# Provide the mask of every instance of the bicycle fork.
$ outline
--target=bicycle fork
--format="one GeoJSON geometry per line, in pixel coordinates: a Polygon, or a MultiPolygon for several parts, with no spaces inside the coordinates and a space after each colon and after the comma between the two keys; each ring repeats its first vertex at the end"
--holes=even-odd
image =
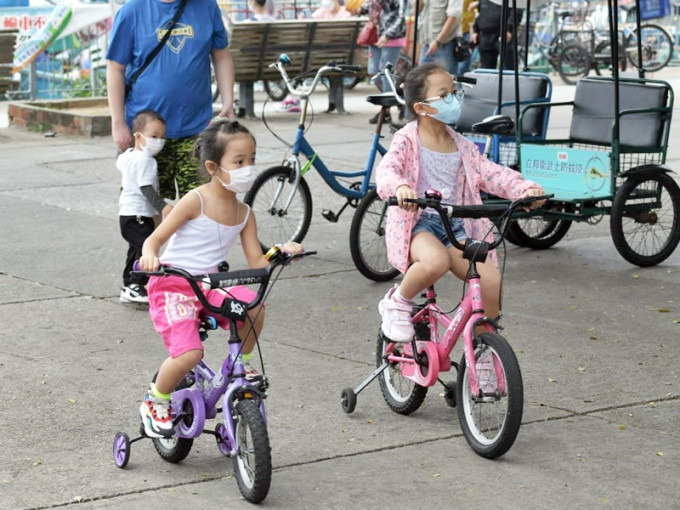
{"type": "Polygon", "coordinates": [[[281,179],[270,205],[267,211],[273,216],[277,216],[281,217],[286,216],[289,207],[292,202],[301,178],[311,165],[316,157],[316,154],[300,169],[299,161],[295,157],[291,157],[288,161],[288,166],[295,175],[286,177],[281,179]],[[277,207],[287,181],[292,185],[282,208],[277,207]]]}

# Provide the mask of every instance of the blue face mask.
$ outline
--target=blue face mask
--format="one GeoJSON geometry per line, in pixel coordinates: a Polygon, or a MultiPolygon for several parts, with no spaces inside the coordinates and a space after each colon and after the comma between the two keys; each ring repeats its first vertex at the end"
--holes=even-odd
{"type": "MultiPolygon", "coordinates": [[[[430,106],[437,109],[437,113],[427,115],[446,124],[455,124],[459,119],[461,115],[462,107],[461,99],[458,94],[449,93],[445,97],[431,103],[426,103],[430,106]]],[[[427,99],[424,101],[428,101],[432,99],[427,99]]]]}

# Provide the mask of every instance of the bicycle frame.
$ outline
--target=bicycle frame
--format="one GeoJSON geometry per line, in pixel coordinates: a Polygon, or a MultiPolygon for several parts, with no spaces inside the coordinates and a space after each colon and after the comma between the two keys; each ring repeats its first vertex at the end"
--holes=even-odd
{"type": "MultiPolygon", "coordinates": [[[[196,377],[195,387],[182,389],[174,391],[172,395],[172,404],[174,408],[183,410],[187,402],[190,402],[193,419],[189,427],[182,418],[182,412],[179,413],[175,429],[176,436],[180,438],[195,438],[203,433],[205,420],[215,418],[218,412],[217,403],[222,397],[222,408],[227,437],[222,439],[229,439],[229,448],[233,449],[235,433],[234,424],[230,410],[237,393],[248,393],[251,398],[257,398],[260,411],[266,423],[266,413],[263,394],[245,379],[241,351],[241,345],[236,332],[236,322],[232,320],[230,325],[231,335],[229,342],[229,355],[224,359],[219,372],[215,373],[204,361],[200,361],[195,367],[193,371],[196,377]]],[[[234,449],[231,453],[238,453],[234,449]]]]}
{"type": "MultiPolygon", "coordinates": [[[[432,386],[437,382],[440,371],[449,371],[451,367],[450,355],[462,333],[464,344],[464,351],[466,366],[469,371],[470,386],[473,394],[478,394],[477,373],[474,352],[475,327],[483,323],[489,332],[495,332],[496,328],[484,314],[483,308],[478,307],[482,303],[480,277],[473,275],[468,282],[468,290],[451,318],[436,303],[436,293],[433,286],[425,291],[426,305],[411,318],[414,325],[420,323],[428,325],[430,339],[426,340],[414,340],[418,353],[426,353],[428,362],[427,370],[424,375],[417,357],[412,355],[413,343],[404,345],[404,356],[393,355],[391,350],[397,345],[392,343],[388,348],[387,362],[392,363],[403,363],[402,375],[422,386],[432,386]],[[440,338],[439,331],[440,323],[445,329],[440,338]]],[[[502,393],[505,388],[502,371],[494,362],[494,367],[499,383],[499,388],[502,393]]]]}
{"type": "MultiPolygon", "coordinates": [[[[371,178],[376,156],[379,152],[382,157],[386,154],[387,150],[380,142],[382,135],[376,132],[373,136],[365,169],[354,172],[331,171],[325,164],[322,159],[304,136],[304,124],[300,123],[297,129],[292,151],[293,156],[296,160],[301,153],[307,158],[326,183],[337,193],[350,199],[360,199],[364,197],[368,190],[372,188],[371,178]],[[356,178],[362,177],[359,189],[354,189],[340,184],[337,178],[356,178]]],[[[297,163],[294,167],[296,171],[296,181],[292,189],[295,190],[298,180],[307,171],[297,163]]]]}

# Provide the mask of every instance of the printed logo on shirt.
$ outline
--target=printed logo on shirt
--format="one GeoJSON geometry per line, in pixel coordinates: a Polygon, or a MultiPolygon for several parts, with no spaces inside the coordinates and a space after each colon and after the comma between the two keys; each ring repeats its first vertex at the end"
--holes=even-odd
{"type": "MultiPolygon", "coordinates": [[[[193,26],[181,23],[177,23],[172,29],[166,44],[174,53],[178,54],[185,44],[188,38],[193,38],[194,36],[193,26]]],[[[165,27],[157,29],[157,39],[160,41],[164,36],[170,23],[169,21],[165,27]]]]}

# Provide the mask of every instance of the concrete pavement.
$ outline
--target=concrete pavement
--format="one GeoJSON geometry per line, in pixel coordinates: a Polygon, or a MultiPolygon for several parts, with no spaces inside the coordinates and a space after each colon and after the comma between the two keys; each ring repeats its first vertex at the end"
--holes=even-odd
{"type": "MultiPolygon", "coordinates": [[[[511,451],[493,462],[476,456],[463,438],[455,410],[446,406],[439,387],[432,388],[422,408],[408,418],[389,411],[375,382],[359,395],[356,412],[348,416],[340,410],[340,391],[363,380],[373,370],[378,326],[377,303],[391,285],[368,282],[354,269],[347,244],[351,210],[333,225],[319,215],[322,208],[338,209],[343,203],[314,175],[308,174],[314,200],[313,223],[304,245],[320,253],[286,269],[271,293],[261,345],[271,386],[268,407],[274,471],[271,492],[262,507],[286,509],[479,508],[680,508],[676,485],[680,462],[678,341],[680,337],[680,251],[661,265],[645,269],[629,265],[614,249],[606,217],[599,225],[577,225],[557,246],[540,252],[508,246],[504,290],[504,332],[518,355],[524,378],[525,404],[522,428],[511,451]]],[[[110,139],[45,138],[39,134],[0,128],[0,290],[0,375],[3,380],[0,447],[0,507],[11,509],[64,507],[115,508],[245,507],[232,474],[231,461],[221,456],[210,436],[198,438],[188,459],[175,466],[160,460],[149,440],[134,444],[127,469],[116,469],[110,451],[117,431],[137,433],[136,410],[148,380],[166,354],[145,309],[118,303],[118,290],[126,247],[118,232],[115,151],[110,139]]],[[[340,168],[362,167],[372,130],[366,121],[376,110],[362,100],[372,88],[361,85],[345,99],[350,115],[317,114],[308,135],[327,161],[340,168]]],[[[286,149],[257,121],[246,122],[258,139],[258,164],[264,169],[280,162],[286,149]]],[[[450,277],[437,288],[443,304],[451,306],[460,295],[461,285],[450,277]]],[[[213,334],[206,344],[207,362],[217,364],[224,352],[225,335],[213,334]]],[[[271,124],[284,139],[290,140],[295,127],[293,116],[271,114],[271,124]]],[[[680,149],[671,141],[668,165],[680,171],[680,149]]],[[[561,86],[556,78],[555,100],[568,99],[574,88],[561,86]]],[[[550,129],[566,129],[569,119],[553,115],[550,129]]],[[[670,68],[665,76],[678,91],[680,72],[670,68]]],[[[243,260],[235,247],[231,266],[241,268],[243,260]]],[[[314,101],[317,113],[326,108],[321,94],[314,101]]],[[[678,137],[678,109],[671,139],[678,137]]]]}

